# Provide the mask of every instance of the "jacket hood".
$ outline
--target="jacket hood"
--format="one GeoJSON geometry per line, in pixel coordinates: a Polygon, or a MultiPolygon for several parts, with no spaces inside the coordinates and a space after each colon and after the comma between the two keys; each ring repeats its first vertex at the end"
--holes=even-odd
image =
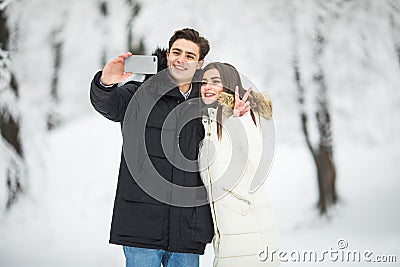
{"type": "MultiPolygon", "coordinates": [[[[167,58],[166,54],[168,49],[157,47],[152,54],[153,56],[157,56],[158,60],[157,68],[157,72],[159,72],[167,68],[167,58]]],[[[146,74],[145,77],[144,81],[148,80],[148,79],[154,75],[155,74],[146,74]]]]}

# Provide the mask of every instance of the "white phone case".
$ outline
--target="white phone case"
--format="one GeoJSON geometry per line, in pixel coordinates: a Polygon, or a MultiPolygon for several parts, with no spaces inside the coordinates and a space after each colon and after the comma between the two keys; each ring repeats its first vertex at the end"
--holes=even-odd
{"type": "Polygon", "coordinates": [[[158,59],[156,56],[138,55],[134,55],[129,57],[124,60],[124,71],[126,72],[130,72],[136,74],[153,74],[157,73],[157,65],[158,59]]]}

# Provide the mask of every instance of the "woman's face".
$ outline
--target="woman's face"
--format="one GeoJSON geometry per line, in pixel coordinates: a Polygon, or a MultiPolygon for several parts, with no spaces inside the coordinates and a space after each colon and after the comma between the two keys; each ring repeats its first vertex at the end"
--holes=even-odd
{"type": "Polygon", "coordinates": [[[208,69],[203,75],[201,89],[201,95],[203,102],[207,105],[211,104],[217,100],[221,92],[223,92],[223,86],[219,71],[216,69],[208,69]]]}

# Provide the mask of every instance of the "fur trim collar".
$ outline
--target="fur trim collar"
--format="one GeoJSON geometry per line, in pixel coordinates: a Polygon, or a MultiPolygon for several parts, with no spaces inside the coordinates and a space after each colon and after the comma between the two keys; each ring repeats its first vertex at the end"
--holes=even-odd
{"type": "MultiPolygon", "coordinates": [[[[256,92],[252,92],[248,97],[248,101],[250,101],[250,106],[253,111],[257,113],[264,118],[268,120],[272,118],[272,107],[270,99],[264,94],[256,92]]],[[[219,97],[218,102],[223,108],[223,114],[226,116],[230,116],[233,114],[234,102],[234,95],[222,92],[219,97]]]]}

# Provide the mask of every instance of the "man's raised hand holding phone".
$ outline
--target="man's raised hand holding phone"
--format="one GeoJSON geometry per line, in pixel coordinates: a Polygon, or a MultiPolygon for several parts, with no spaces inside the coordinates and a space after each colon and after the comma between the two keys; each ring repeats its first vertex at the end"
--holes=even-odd
{"type": "Polygon", "coordinates": [[[104,66],[100,80],[103,85],[108,86],[122,82],[130,76],[133,74],[129,72],[124,72],[124,60],[129,57],[132,56],[132,52],[127,52],[123,54],[122,54],[111,60],[104,66]]]}

